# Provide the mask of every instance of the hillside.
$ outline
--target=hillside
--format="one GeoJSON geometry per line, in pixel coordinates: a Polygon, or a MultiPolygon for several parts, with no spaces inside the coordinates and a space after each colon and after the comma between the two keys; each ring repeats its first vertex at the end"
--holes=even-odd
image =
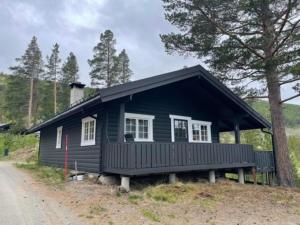
{"type": "MultiPolygon", "coordinates": [[[[289,128],[300,128],[300,105],[290,104],[284,104],[284,115],[286,126],[289,128]]],[[[250,105],[256,110],[270,120],[269,106],[268,102],[264,101],[255,101],[250,103],[250,105]]]]}

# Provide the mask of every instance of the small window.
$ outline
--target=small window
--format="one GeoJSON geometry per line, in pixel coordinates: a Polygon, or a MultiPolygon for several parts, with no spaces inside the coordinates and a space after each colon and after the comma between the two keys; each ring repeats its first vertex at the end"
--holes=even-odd
{"type": "Polygon", "coordinates": [[[137,114],[129,113],[125,113],[125,134],[131,134],[135,141],[153,141],[153,122],[154,116],[150,115],[137,114]]]}
{"type": "Polygon", "coordinates": [[[62,128],[64,127],[60,126],[62,127],[58,127],[57,130],[56,146],[56,148],[61,148],[62,142],[62,128]]]}
{"type": "Polygon", "coordinates": [[[96,119],[95,119],[91,117],[87,117],[87,118],[82,119],[82,129],[81,142],[81,146],[95,145],[96,127],[96,119]]]}
{"type": "Polygon", "coordinates": [[[205,122],[197,121],[193,121],[192,124],[192,130],[193,138],[193,142],[211,142],[210,137],[210,124],[209,124],[205,122]]]}
{"type": "Polygon", "coordinates": [[[175,119],[174,120],[175,136],[175,141],[186,141],[187,143],[188,139],[188,122],[187,120],[175,119]]]}

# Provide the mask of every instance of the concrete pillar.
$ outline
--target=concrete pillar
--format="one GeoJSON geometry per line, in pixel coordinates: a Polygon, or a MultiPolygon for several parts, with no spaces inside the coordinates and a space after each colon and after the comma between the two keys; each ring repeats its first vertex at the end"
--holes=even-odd
{"type": "Polygon", "coordinates": [[[121,183],[120,190],[122,191],[129,192],[130,190],[130,177],[122,176],[121,179],[121,183]]]}
{"type": "Polygon", "coordinates": [[[238,171],[238,179],[240,184],[244,184],[245,183],[244,178],[244,172],[243,168],[239,168],[238,171]]]}
{"type": "Polygon", "coordinates": [[[215,175],[215,171],[214,170],[210,170],[209,173],[209,183],[215,184],[214,183],[216,182],[215,175]]]}
{"type": "Polygon", "coordinates": [[[176,183],[177,177],[176,179],[176,174],[174,173],[170,174],[169,175],[169,183],[172,184],[176,183]]]}

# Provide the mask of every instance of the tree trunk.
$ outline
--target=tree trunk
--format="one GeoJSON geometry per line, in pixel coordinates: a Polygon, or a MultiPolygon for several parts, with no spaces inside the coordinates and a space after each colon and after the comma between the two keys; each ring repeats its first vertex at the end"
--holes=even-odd
{"type": "Polygon", "coordinates": [[[294,186],[294,182],[292,172],[292,168],[290,159],[289,155],[287,138],[285,130],[285,126],[281,101],[281,93],[279,84],[278,80],[278,76],[273,68],[266,71],[268,91],[269,91],[269,98],[270,108],[272,123],[272,127],[274,138],[274,148],[276,156],[276,160],[277,176],[279,184],[283,186],[294,186]]]}
{"type": "Polygon", "coordinates": [[[54,84],[54,114],[58,113],[57,112],[57,84],[56,79],[55,77],[54,84]]]}
{"type": "Polygon", "coordinates": [[[32,113],[33,97],[33,92],[34,80],[32,76],[30,79],[30,93],[29,97],[28,112],[28,118],[27,127],[29,127],[33,124],[31,124],[32,120],[32,113]]]}

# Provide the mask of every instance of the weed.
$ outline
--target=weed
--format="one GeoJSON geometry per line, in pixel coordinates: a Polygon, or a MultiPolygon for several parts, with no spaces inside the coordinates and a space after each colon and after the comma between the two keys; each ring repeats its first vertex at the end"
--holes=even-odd
{"type": "Polygon", "coordinates": [[[102,213],[107,211],[107,209],[98,205],[90,207],[90,211],[89,213],[93,215],[98,215],[102,214],[102,213]]]}
{"type": "Polygon", "coordinates": [[[190,192],[194,190],[193,186],[189,184],[177,183],[176,184],[170,185],[159,185],[155,187],[150,187],[146,192],[148,197],[149,197],[157,201],[162,201],[170,203],[174,203],[178,201],[178,199],[184,195],[189,193],[190,192]]]}
{"type": "Polygon", "coordinates": [[[152,211],[143,209],[142,212],[142,213],[144,216],[145,217],[155,222],[160,222],[160,219],[158,215],[153,212],[152,211]]]}
{"type": "Polygon", "coordinates": [[[133,204],[137,204],[139,200],[143,200],[143,196],[139,195],[137,195],[133,194],[134,195],[130,195],[128,198],[129,202],[131,202],[133,204]]]}

